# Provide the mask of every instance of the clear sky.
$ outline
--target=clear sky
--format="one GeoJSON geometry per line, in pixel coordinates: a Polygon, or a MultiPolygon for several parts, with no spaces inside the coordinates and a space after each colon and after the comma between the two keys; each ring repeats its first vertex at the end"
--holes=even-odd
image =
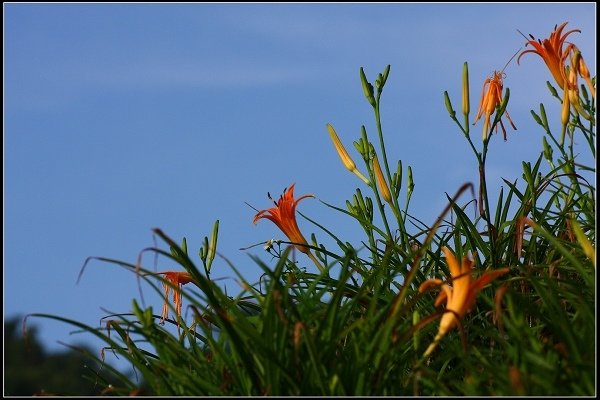
{"type": "MultiPolygon", "coordinates": [[[[343,207],[358,186],[367,191],[363,184],[343,167],[328,136],[325,123],[331,123],[359,165],[360,158],[350,143],[358,138],[363,123],[372,138],[377,136],[371,108],[363,96],[358,73],[362,65],[371,81],[390,63],[392,69],[383,96],[382,114],[389,160],[412,166],[416,184],[411,213],[431,225],[445,205],[445,192],[454,193],[464,182],[477,182],[476,163],[465,140],[448,116],[441,94],[447,89],[459,111],[462,63],[469,61],[473,117],[476,110],[484,79],[504,66],[525,41],[516,30],[544,39],[560,22],[569,21],[567,28],[582,30],[569,36],[580,48],[594,76],[596,65],[595,3],[526,4],[4,4],[4,314],[52,313],[96,326],[107,311],[129,312],[132,298],[139,297],[134,275],[113,265],[92,262],[77,286],[75,281],[86,257],[99,256],[134,262],[142,249],[153,245],[152,228],[159,227],[178,242],[185,236],[193,255],[217,218],[220,222],[219,252],[230,259],[252,283],[260,273],[250,254],[270,260],[260,246],[244,252],[240,248],[283,235],[266,219],[253,226],[254,211],[245,202],[259,209],[271,207],[267,192],[278,198],[283,188],[296,181],[296,194],[314,193],[317,199],[303,200],[298,209],[357,246],[363,237],[357,223],[323,205],[320,200],[343,207]]],[[[512,181],[521,177],[521,160],[535,160],[541,148],[542,131],[533,121],[529,112],[544,101],[550,111],[557,108],[544,83],[552,77],[539,57],[530,55],[506,67],[505,87],[512,89],[508,109],[518,130],[509,129],[507,143],[494,136],[488,158],[488,185],[495,191],[502,185],[501,176],[512,181]]],[[[36,318],[44,341],[55,350],[59,342],[100,344],[85,335],[70,336],[71,326],[36,318]]],[[[212,272],[233,295],[240,290],[224,260],[216,258],[212,272]]],[[[298,219],[305,236],[324,234],[305,220],[298,219]]],[[[160,295],[147,291],[144,299],[159,312],[160,295]]],[[[175,268],[162,260],[158,270],[175,268]]],[[[479,137],[481,122],[471,132],[479,137]]]]}

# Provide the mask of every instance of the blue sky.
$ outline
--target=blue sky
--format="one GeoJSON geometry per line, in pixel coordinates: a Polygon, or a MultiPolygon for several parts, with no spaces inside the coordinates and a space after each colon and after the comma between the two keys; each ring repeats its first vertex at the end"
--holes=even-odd
{"type": "MultiPolygon", "coordinates": [[[[255,213],[244,201],[260,209],[270,207],[267,191],[277,198],[283,188],[296,181],[296,194],[314,193],[318,199],[341,207],[363,183],[343,168],[327,134],[326,123],[332,124],[358,163],[359,157],[350,144],[359,137],[362,124],[375,139],[374,118],[360,86],[359,67],[364,67],[370,81],[390,63],[392,69],[383,96],[382,114],[389,161],[412,166],[416,184],[411,213],[431,224],[445,205],[445,192],[454,193],[463,182],[477,182],[476,163],[465,140],[449,118],[441,95],[447,89],[459,110],[462,62],[469,61],[473,118],[485,78],[502,67],[525,42],[516,29],[544,38],[562,21],[582,31],[568,36],[581,50],[591,71],[595,71],[596,4],[8,4],[4,3],[4,315],[50,313],[96,325],[107,311],[128,312],[133,298],[139,297],[134,275],[117,267],[96,262],[89,265],[79,285],[75,280],[86,257],[100,256],[134,262],[141,250],[154,244],[151,229],[157,226],[177,241],[186,236],[191,254],[196,254],[203,237],[209,233],[216,218],[220,220],[219,252],[228,258],[253,282],[260,274],[249,253],[270,260],[260,247],[241,252],[239,248],[283,235],[268,221],[251,224],[255,213]]],[[[498,191],[503,178],[520,179],[522,160],[533,160],[540,152],[542,135],[529,112],[544,101],[550,114],[557,109],[544,83],[552,78],[539,56],[528,56],[507,66],[504,84],[512,90],[508,109],[519,130],[510,130],[507,143],[495,136],[488,159],[488,186],[498,191]]],[[[299,210],[320,222],[346,240],[358,244],[363,237],[357,223],[309,198],[300,203],[299,210]]],[[[51,349],[59,348],[57,342],[101,344],[84,335],[69,336],[70,326],[38,319],[31,322],[41,327],[41,337],[51,349]]],[[[217,258],[213,266],[213,277],[234,277],[224,261],[217,258]]],[[[163,304],[159,295],[146,290],[144,300],[156,310],[163,304]]],[[[299,220],[305,236],[323,234],[306,221],[299,220]]],[[[234,279],[224,279],[229,293],[240,292],[234,279]]],[[[481,122],[471,131],[480,136],[481,122]]],[[[161,270],[175,267],[162,261],[161,270]]]]}

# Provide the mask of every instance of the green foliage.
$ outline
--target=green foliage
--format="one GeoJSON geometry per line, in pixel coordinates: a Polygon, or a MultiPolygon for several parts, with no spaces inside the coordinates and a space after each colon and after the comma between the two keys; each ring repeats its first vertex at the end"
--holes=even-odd
{"type": "MultiPolygon", "coordinates": [[[[127,269],[161,294],[161,282],[181,294],[191,313],[191,321],[178,315],[161,326],[160,317],[134,300],[131,313],[107,316],[104,327],[94,328],[56,316],[33,314],[70,323],[105,340],[111,350],[130,361],[155,395],[321,395],[362,396],[387,395],[447,396],[452,395],[595,395],[595,235],[595,187],[585,177],[595,173],[595,167],[582,164],[580,154],[588,149],[595,160],[595,120],[583,117],[595,115],[595,98],[582,89],[583,100],[569,112],[568,140],[557,140],[542,103],[532,117],[543,129],[542,151],[534,162],[522,162],[522,179],[505,181],[497,199],[489,199],[485,162],[506,112],[510,91],[499,82],[486,80],[486,85],[499,85],[489,131],[479,143],[470,133],[467,62],[463,69],[462,124],[456,117],[448,91],[443,96],[450,118],[459,128],[478,165],[479,183],[465,183],[453,196],[447,195],[448,204],[431,226],[409,213],[409,205],[415,185],[411,168],[398,161],[393,172],[387,158],[380,111],[381,97],[391,70],[388,65],[372,85],[361,67],[360,78],[365,98],[374,111],[377,140],[373,141],[364,125],[360,137],[354,144],[368,172],[343,208],[326,203],[327,209],[358,222],[366,239],[354,245],[309,217],[298,213],[337,245],[326,247],[313,233],[307,258],[326,271],[315,273],[291,256],[293,242],[267,241],[265,248],[275,259],[274,266],[253,258],[263,272],[260,282],[248,282],[234,265],[230,265],[243,289],[236,297],[228,294],[209,276],[217,245],[218,219],[199,250],[202,271],[189,256],[185,238],[181,246],[157,228],[155,232],[169,251],[156,246],[146,250],[180,265],[193,284],[183,288],[181,283],[158,279],[139,262],[135,264],[104,258],[98,260],[127,269]],[[442,248],[449,247],[458,259],[473,258],[472,284],[487,273],[494,277],[478,287],[457,283],[469,281],[450,267],[442,248]],[[433,287],[444,280],[444,290],[447,309],[435,307],[433,287]],[[437,330],[450,313],[460,317],[447,333],[437,330]],[[473,295],[473,305],[458,301],[462,295],[473,295]],[[579,137],[589,146],[574,150],[579,137]]],[[[127,379],[121,386],[113,388],[112,394],[129,394],[139,385],[127,379]]],[[[357,169],[340,142],[335,145],[345,165],[357,169]]],[[[556,89],[549,84],[551,94],[560,101],[556,89]]]]}

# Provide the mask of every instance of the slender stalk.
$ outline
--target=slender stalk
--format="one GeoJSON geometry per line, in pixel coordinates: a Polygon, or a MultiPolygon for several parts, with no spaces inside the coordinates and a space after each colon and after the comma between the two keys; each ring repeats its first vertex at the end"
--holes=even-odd
{"type": "MultiPolygon", "coordinates": [[[[379,140],[384,168],[388,182],[392,183],[392,176],[390,170],[384,141],[380,110],[380,100],[381,92],[379,92],[374,106],[375,114],[375,119],[379,140]]],[[[397,221],[400,235],[400,245],[405,249],[408,243],[408,238],[406,233],[405,220],[401,215],[397,197],[392,195],[393,206],[391,207],[397,221]]],[[[395,192],[395,188],[392,188],[392,192],[395,192]]]]}

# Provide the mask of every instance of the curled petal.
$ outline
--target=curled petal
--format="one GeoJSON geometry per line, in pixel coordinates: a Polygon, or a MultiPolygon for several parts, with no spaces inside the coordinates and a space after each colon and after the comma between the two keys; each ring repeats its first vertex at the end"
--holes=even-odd
{"type": "Polygon", "coordinates": [[[436,285],[440,285],[444,282],[440,279],[428,279],[421,284],[418,289],[419,293],[422,293],[426,291],[432,286],[436,285]]]}
{"type": "Polygon", "coordinates": [[[441,291],[436,298],[436,299],[433,305],[437,307],[445,301],[450,302],[452,299],[453,292],[452,288],[445,284],[441,286],[441,291]]]}

